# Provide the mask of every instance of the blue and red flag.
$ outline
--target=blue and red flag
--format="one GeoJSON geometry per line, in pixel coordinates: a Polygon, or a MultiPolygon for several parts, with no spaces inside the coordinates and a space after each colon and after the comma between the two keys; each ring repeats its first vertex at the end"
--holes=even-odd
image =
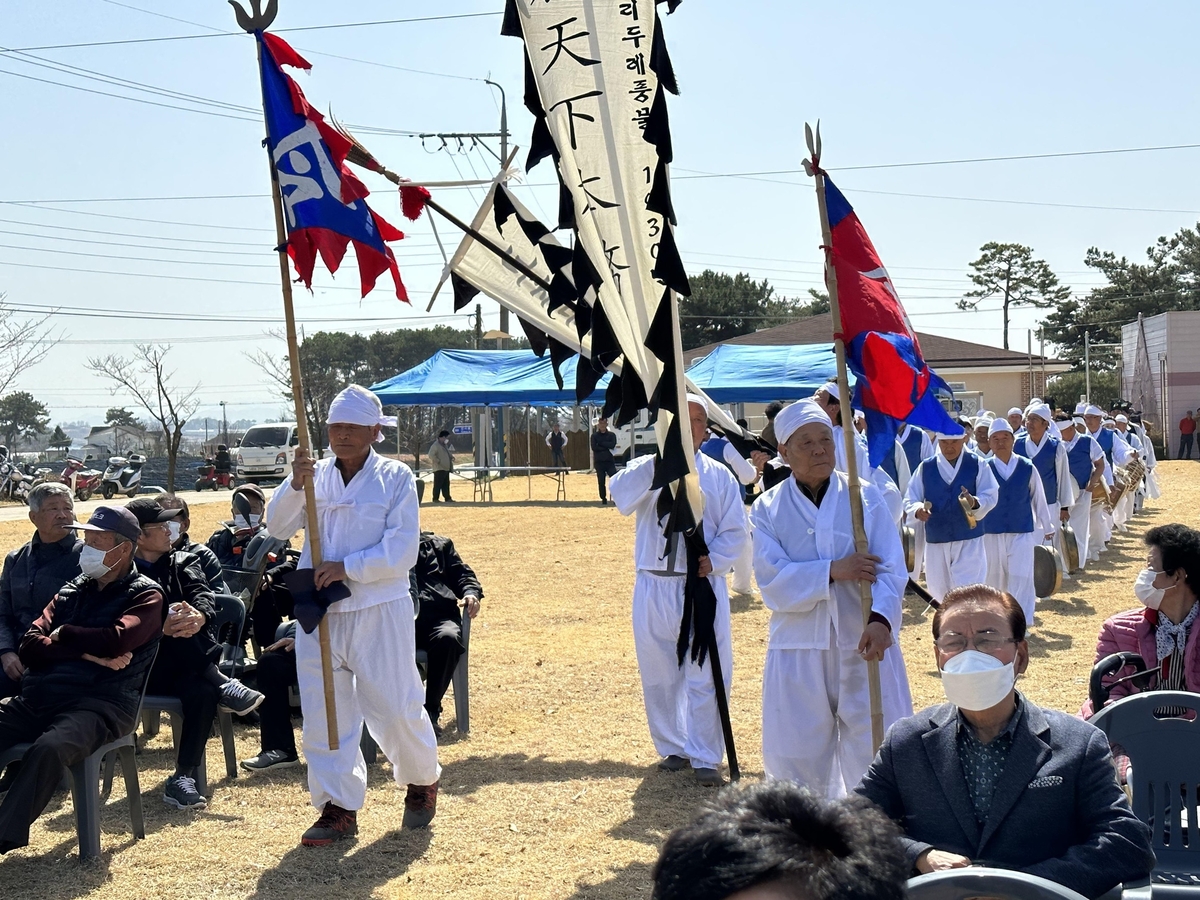
{"type": "Polygon", "coordinates": [[[937,398],[935,391],[950,393],[949,386],[926,365],[914,331],[891,280],[862,225],[847,200],[825,174],[824,183],[832,246],[826,252],[835,272],[842,329],[836,336],[845,344],[847,363],[857,378],[853,405],[866,414],[869,457],[872,466],[879,466],[887,453],[893,452],[901,421],[942,433],[961,433],[961,427],[951,418],[937,398]]]}
{"type": "Polygon", "coordinates": [[[267,143],[278,175],[288,239],[287,250],[303,283],[310,289],[315,261],[318,253],[331,273],[336,272],[350,243],[354,245],[364,298],[382,273],[390,271],[399,300],[409,301],[393,254],[385,242],[403,239],[404,235],[369,208],[365,200],[370,190],[350,172],[345,160],[353,144],[308,103],[297,83],[281,69],[286,65],[308,70],[312,66],[284,40],[267,32],[259,31],[261,80],[268,135],[267,143]]]}

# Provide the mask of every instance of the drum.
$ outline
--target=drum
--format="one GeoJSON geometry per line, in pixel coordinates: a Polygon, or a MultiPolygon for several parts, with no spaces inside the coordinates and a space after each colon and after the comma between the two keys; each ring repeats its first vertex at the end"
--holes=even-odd
{"type": "Polygon", "coordinates": [[[1069,524],[1064,522],[1061,526],[1061,533],[1064,552],[1064,560],[1066,571],[1070,574],[1078,570],[1080,564],[1077,540],[1073,530],[1069,524]]]}
{"type": "Polygon", "coordinates": [[[1034,582],[1036,597],[1045,598],[1053,596],[1061,588],[1062,578],[1062,571],[1060,565],[1060,555],[1054,547],[1042,544],[1035,547],[1034,556],[1034,582]]]}

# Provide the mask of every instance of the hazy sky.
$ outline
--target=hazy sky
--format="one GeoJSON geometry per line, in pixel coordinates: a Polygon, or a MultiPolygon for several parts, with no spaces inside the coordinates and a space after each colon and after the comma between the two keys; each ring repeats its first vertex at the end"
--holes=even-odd
{"type": "MultiPolygon", "coordinates": [[[[896,164],[1199,143],[1194,35],[1200,32],[1200,7],[1179,2],[1091,3],[716,3],[687,0],[664,24],[682,95],[671,99],[677,237],[688,269],[745,270],[791,296],[821,284],[816,207],[810,182],[798,171],[805,120],[822,120],[826,166],[862,218],[919,330],[1000,345],[997,303],[976,314],[956,311],[969,263],[986,240],[1026,242],[1077,292],[1102,283],[1081,261],[1091,245],[1140,259],[1154,239],[1200,220],[1200,190],[1193,175],[1198,149],[918,166],[896,164]]],[[[56,307],[90,316],[59,316],[55,327],[66,340],[18,383],[50,405],[54,421],[102,419],[105,408],[126,401],[82,365],[90,355],[131,352],[136,341],[169,342],[178,382],[201,384],[202,414],[219,415],[218,401],[227,400],[230,418],[274,416],[283,407],[245,353],[283,345],[265,334],[281,310],[253,40],[239,34],[225,0],[0,0],[0,46],[7,51],[67,44],[209,34],[195,39],[0,52],[0,289],[18,308],[56,307]],[[144,318],[97,316],[95,310],[121,310],[144,318]]],[[[531,119],[522,108],[521,42],[499,36],[501,1],[444,0],[440,3],[283,0],[275,29],[483,12],[490,16],[283,33],[315,66],[298,80],[314,105],[348,123],[401,132],[497,131],[500,96],[480,80],[489,77],[505,87],[514,144],[527,148],[531,119]]],[[[318,267],[315,293],[297,292],[297,313],[307,332],[466,323],[445,293],[424,312],[442,264],[428,222],[404,222],[389,183],[367,174],[374,208],[410,235],[394,247],[414,304],[404,307],[382,286],[360,303],[352,262],[333,280],[318,267]]],[[[359,134],[393,170],[424,180],[491,175],[496,159],[480,147],[450,154],[415,136],[359,134]]],[[[553,173],[544,161],[520,190],[536,213],[554,213],[553,173]]],[[[436,197],[465,219],[475,212],[482,190],[440,190],[436,197]]],[[[1022,350],[1038,312],[1016,313],[1012,344],[1022,350]]],[[[497,308],[484,298],[485,329],[497,324],[497,308]]],[[[439,222],[450,247],[459,238],[439,222]]]]}

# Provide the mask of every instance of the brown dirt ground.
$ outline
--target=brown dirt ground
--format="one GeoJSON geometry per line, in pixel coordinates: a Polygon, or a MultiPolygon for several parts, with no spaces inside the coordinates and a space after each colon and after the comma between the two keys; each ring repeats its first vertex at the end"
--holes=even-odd
{"type": "MultiPolygon", "coordinates": [[[[488,593],[471,644],[472,728],[468,737],[448,729],[440,752],[444,769],[438,815],[429,832],[401,832],[402,798],[386,763],[373,767],[357,842],[325,849],[299,849],[296,839],[313,818],[302,768],[267,777],[224,779],[219,741],[209,742],[209,774],[215,794],[208,810],[190,815],[163,806],[160,791],[174,759],[165,726],[138,757],[147,821],[147,840],[133,841],[120,778],[102,818],[104,857],[88,867],[77,864],[71,799],[59,794],[34,829],[30,846],[0,861],[0,895],[34,900],[86,897],[259,898],[263,900],[332,895],[345,898],[642,898],[648,896],[649,873],[662,838],[712,795],[685,773],[661,773],[646,729],[630,629],[632,522],[596,504],[592,476],[574,475],[568,480],[569,502],[553,503],[554,482],[535,476],[531,503],[523,478],[496,483],[494,505],[423,506],[422,526],[452,536],[466,560],[476,568],[488,593]]],[[[1074,712],[1084,698],[1097,629],[1105,617],[1133,605],[1130,586],[1144,556],[1139,536],[1150,525],[1179,520],[1195,526],[1200,493],[1196,464],[1166,461],[1159,469],[1167,493],[1116,540],[1102,562],[1040,607],[1030,642],[1032,663],[1021,687],[1036,702],[1074,712]]],[[[760,684],[768,616],[758,599],[735,607],[733,717],[743,773],[761,778],[760,684]]],[[[910,597],[901,640],[918,709],[942,698],[932,665],[928,614],[910,597]]],[[[196,508],[193,534],[208,535],[223,510],[217,506],[196,508]]],[[[28,537],[29,526],[0,523],[0,547],[13,548],[28,537]]],[[[258,752],[256,730],[238,728],[239,758],[258,752]]],[[[469,486],[454,483],[459,500],[469,498],[469,486]]]]}

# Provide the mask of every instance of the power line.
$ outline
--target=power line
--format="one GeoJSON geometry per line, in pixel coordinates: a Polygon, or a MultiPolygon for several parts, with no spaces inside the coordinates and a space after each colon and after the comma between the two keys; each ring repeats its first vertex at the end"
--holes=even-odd
{"type": "MultiPolygon", "coordinates": [[[[397,19],[282,28],[275,28],[271,31],[276,34],[417,23],[501,16],[503,11],[451,14],[397,19]]],[[[244,32],[239,31],[155,37],[147,38],[83,42],[13,48],[14,52],[38,51],[142,44],[192,40],[218,37],[245,36],[244,32]]]]}
{"type": "Polygon", "coordinates": [[[129,216],[57,207],[52,205],[56,201],[38,201],[32,204],[22,201],[0,201],[0,205],[5,204],[26,207],[37,210],[76,215],[84,215],[90,218],[99,218],[192,228],[202,228],[220,230],[262,233],[274,235],[276,231],[272,228],[260,228],[196,222],[186,222],[129,216]]]}

